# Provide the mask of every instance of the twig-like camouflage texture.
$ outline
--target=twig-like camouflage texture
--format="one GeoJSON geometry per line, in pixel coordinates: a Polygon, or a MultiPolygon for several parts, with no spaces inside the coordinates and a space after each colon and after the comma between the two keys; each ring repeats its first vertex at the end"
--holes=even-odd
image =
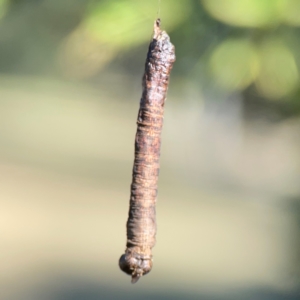
{"type": "Polygon", "coordinates": [[[171,43],[168,34],[160,29],[160,19],[157,19],[154,24],[154,33],[152,41],[150,43],[145,66],[145,72],[143,78],[143,90],[137,122],[137,131],[135,141],[135,155],[131,188],[130,205],[129,214],[127,224],[127,242],[125,254],[122,255],[119,261],[120,268],[126,273],[132,276],[132,283],[137,282],[140,277],[150,272],[152,265],[152,249],[155,245],[156,225],[156,213],[155,208],[157,196],[157,186],[159,171],[159,165],[161,138],[161,133],[163,122],[164,105],[165,103],[171,69],[175,60],[175,48],[171,43]]]}

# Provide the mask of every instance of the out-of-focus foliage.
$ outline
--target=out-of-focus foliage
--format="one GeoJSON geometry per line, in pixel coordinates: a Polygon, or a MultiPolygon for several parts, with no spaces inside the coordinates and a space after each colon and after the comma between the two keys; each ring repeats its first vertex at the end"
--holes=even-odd
{"type": "Polygon", "coordinates": [[[284,12],[283,17],[284,22],[290,25],[299,26],[300,26],[300,17],[299,19],[300,11],[300,1],[296,0],[283,0],[283,3],[282,8],[284,12]]]}
{"type": "Polygon", "coordinates": [[[295,90],[299,81],[298,71],[294,55],[288,47],[281,40],[265,39],[261,45],[256,45],[247,39],[242,38],[234,40],[226,40],[217,47],[214,51],[211,58],[211,70],[216,80],[217,84],[226,89],[231,91],[238,90],[242,90],[254,82],[255,82],[259,92],[265,97],[273,99],[277,99],[287,95],[291,92],[295,90]]]}
{"type": "Polygon", "coordinates": [[[141,64],[136,58],[142,46],[144,52],[151,37],[153,22],[159,16],[162,20],[162,28],[167,30],[176,48],[177,61],[172,75],[180,84],[187,83],[201,89],[200,94],[205,89],[219,90],[221,94],[237,92],[245,95],[250,90],[263,99],[286,103],[298,103],[300,56],[300,0],[164,0],[158,1],[122,0],[76,0],[72,1],[46,0],[23,1],[15,0],[0,0],[0,15],[7,11],[1,19],[0,36],[0,55],[3,59],[0,63],[0,68],[9,72],[20,70],[24,72],[58,66],[63,76],[80,80],[93,80],[99,74],[112,66],[120,71],[125,66],[125,72],[134,72],[141,64]],[[43,52],[47,52],[52,57],[47,60],[43,52]],[[18,21],[22,19],[25,25],[19,26],[18,21]]]}
{"type": "Polygon", "coordinates": [[[8,2],[8,0],[0,0],[0,18],[4,16],[7,10],[8,2]]]}
{"type": "Polygon", "coordinates": [[[91,1],[88,7],[83,21],[68,38],[64,47],[65,51],[63,56],[63,60],[68,67],[66,69],[68,74],[77,77],[89,77],[94,75],[98,70],[102,68],[114,58],[121,51],[140,45],[149,41],[151,37],[151,30],[149,30],[158,14],[158,9],[164,17],[163,20],[164,27],[172,30],[188,18],[190,14],[190,1],[170,0],[161,1],[159,8],[158,2],[153,5],[153,1],[127,0],[119,0],[115,1],[107,0],[101,1],[91,1]]]}
{"type": "Polygon", "coordinates": [[[299,35],[292,27],[287,27],[284,25],[296,26],[300,24],[300,1],[290,0],[202,0],[204,7],[213,17],[222,22],[237,27],[241,27],[240,36],[233,41],[226,39],[215,48],[211,56],[211,71],[216,83],[224,89],[229,91],[242,90],[254,83],[259,93],[264,97],[268,99],[280,99],[291,96],[292,92],[296,90],[299,84],[299,78],[298,74],[299,64],[296,59],[296,47],[292,47],[293,41],[298,39],[299,35]],[[289,39],[284,36],[288,35],[289,39]]]}
{"type": "MultiPolygon", "coordinates": [[[[242,91],[253,84],[257,88],[257,92],[268,99],[280,99],[290,95],[297,87],[298,79],[298,68],[294,51],[285,38],[285,32],[289,32],[292,40],[297,38],[292,29],[283,25],[293,26],[299,23],[300,8],[299,1],[289,0],[204,0],[199,1],[211,16],[217,20],[236,27],[231,29],[232,33],[240,27],[240,33],[236,36],[227,35],[225,38],[217,32],[215,37],[218,42],[209,52],[198,53],[198,58],[201,62],[203,53],[209,60],[208,70],[212,81],[220,88],[229,92],[242,91]]],[[[157,16],[158,5],[153,5],[153,1],[126,0],[104,1],[91,1],[88,6],[83,21],[69,36],[66,40],[62,60],[67,74],[73,77],[82,78],[91,77],[113,60],[121,52],[149,41],[151,32],[149,28],[157,16]]],[[[182,24],[182,40],[189,34],[187,24],[198,18],[200,24],[206,21],[199,13],[202,5],[198,5],[198,11],[194,1],[166,0],[160,2],[160,8],[163,25],[170,33],[182,24]]],[[[202,44],[206,41],[192,34],[189,38],[202,44]]],[[[197,70],[205,62],[195,64],[197,70]]],[[[179,60],[184,58],[179,56],[179,60]]]]}
{"type": "MultiPolygon", "coordinates": [[[[131,47],[149,41],[150,37],[148,26],[153,23],[153,21],[157,16],[157,2],[154,6],[154,1],[126,0],[120,0],[116,1],[104,0],[106,1],[95,2],[90,4],[83,26],[103,43],[105,43],[119,47],[131,47]]],[[[160,5],[160,9],[163,14],[163,26],[169,30],[173,29],[188,18],[190,14],[190,1],[172,0],[163,0],[160,5]],[[168,13],[169,11],[173,13],[168,13]]]]}
{"type": "Polygon", "coordinates": [[[252,27],[263,27],[274,26],[282,22],[294,25],[299,25],[300,23],[299,17],[300,9],[300,2],[297,0],[201,0],[204,6],[212,16],[221,21],[235,26],[252,27]]]}
{"type": "Polygon", "coordinates": [[[266,40],[261,46],[260,51],[260,72],[258,76],[257,83],[258,90],[266,97],[275,98],[279,98],[284,96],[288,94],[294,90],[299,83],[299,79],[297,67],[294,57],[289,48],[284,45],[281,41],[266,40]]]}
{"type": "Polygon", "coordinates": [[[218,84],[225,88],[233,90],[241,90],[248,86],[257,76],[259,72],[259,60],[257,52],[254,46],[246,39],[237,39],[233,40],[229,39],[224,41],[213,53],[211,57],[211,69],[216,79],[218,84]]]}

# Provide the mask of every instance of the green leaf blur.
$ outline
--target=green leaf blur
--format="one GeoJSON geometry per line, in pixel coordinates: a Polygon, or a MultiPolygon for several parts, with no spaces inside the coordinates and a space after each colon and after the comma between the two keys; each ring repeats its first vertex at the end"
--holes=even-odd
{"type": "Polygon", "coordinates": [[[0,0],[0,18],[4,16],[7,10],[8,2],[8,0],[0,0]]]}
{"type": "Polygon", "coordinates": [[[261,47],[260,51],[261,71],[258,77],[257,81],[257,85],[259,90],[264,96],[268,98],[272,98],[276,99],[285,96],[291,92],[296,89],[299,79],[297,67],[294,56],[291,52],[288,47],[281,43],[281,41],[266,40],[261,47]]]}
{"type": "Polygon", "coordinates": [[[257,76],[259,69],[259,64],[257,52],[255,48],[248,40],[242,39],[237,39],[235,40],[227,40],[218,46],[213,53],[210,64],[211,64],[211,69],[216,81],[220,86],[230,90],[241,90],[250,85],[257,76]]]}
{"type": "Polygon", "coordinates": [[[233,25],[237,26],[252,27],[262,27],[278,23],[281,17],[280,5],[282,1],[280,0],[212,0],[202,0],[203,4],[207,11],[211,14],[217,19],[223,22],[233,25]]]}
{"type": "MultiPolygon", "coordinates": [[[[146,1],[134,0],[130,1],[124,0],[113,1],[105,0],[107,1],[95,2],[89,6],[86,18],[84,22],[84,27],[103,43],[106,43],[121,48],[138,45],[149,40],[151,36],[149,32],[149,27],[151,28],[154,20],[157,16],[157,5],[153,5],[153,1],[146,1]]],[[[169,30],[173,29],[189,17],[189,1],[171,0],[161,1],[161,10],[164,16],[163,21],[163,26],[169,30]],[[168,14],[167,11],[172,11],[172,14],[168,14]]]]}
{"type": "Polygon", "coordinates": [[[194,86],[202,94],[204,90],[218,91],[219,94],[238,93],[244,96],[250,91],[267,101],[272,100],[293,105],[298,102],[300,57],[299,51],[300,43],[300,0],[155,0],[151,1],[131,0],[34,0],[30,1],[10,0],[0,0],[0,13],[2,25],[0,29],[1,55],[0,68],[6,72],[27,72],[51,74],[57,72],[66,78],[93,81],[101,73],[112,69],[122,76],[122,72],[134,74],[140,73],[148,43],[151,38],[154,20],[159,16],[162,21],[162,28],[167,30],[176,49],[177,60],[172,75],[179,86],[194,86]]]}

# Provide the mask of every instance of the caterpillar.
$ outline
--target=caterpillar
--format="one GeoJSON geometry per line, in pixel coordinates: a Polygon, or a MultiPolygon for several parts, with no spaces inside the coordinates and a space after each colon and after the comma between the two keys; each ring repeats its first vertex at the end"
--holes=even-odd
{"type": "Polygon", "coordinates": [[[170,41],[168,34],[160,29],[160,18],[154,22],[154,34],[149,46],[142,83],[143,90],[137,120],[137,130],[135,140],[135,155],[132,176],[129,213],[127,223],[127,241],[125,253],[119,258],[119,265],[122,271],[132,276],[132,283],[137,282],[141,276],[148,274],[153,266],[152,251],[156,241],[156,211],[157,189],[159,170],[159,165],[161,138],[164,108],[171,70],[175,61],[175,48],[170,41]]]}

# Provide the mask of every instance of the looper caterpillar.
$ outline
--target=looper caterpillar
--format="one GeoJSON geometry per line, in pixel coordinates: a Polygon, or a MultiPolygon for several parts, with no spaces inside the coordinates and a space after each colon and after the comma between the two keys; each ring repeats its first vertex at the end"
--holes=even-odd
{"type": "Polygon", "coordinates": [[[154,34],[149,46],[145,67],[145,71],[142,85],[143,89],[137,121],[137,131],[135,141],[135,154],[132,179],[129,214],[127,222],[127,241],[125,253],[119,258],[119,267],[126,273],[132,276],[132,283],[137,282],[140,277],[150,272],[153,263],[151,249],[155,246],[156,224],[156,212],[155,208],[157,195],[157,186],[159,170],[159,161],[164,108],[169,81],[170,72],[175,61],[175,48],[171,43],[168,34],[160,29],[160,19],[157,19],[154,24],[154,34]]]}

